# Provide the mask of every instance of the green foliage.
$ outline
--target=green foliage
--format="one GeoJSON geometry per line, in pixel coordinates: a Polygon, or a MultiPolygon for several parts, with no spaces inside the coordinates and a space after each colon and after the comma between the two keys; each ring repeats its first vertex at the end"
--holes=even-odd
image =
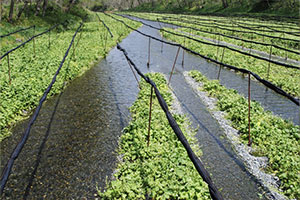
{"type": "Polygon", "coordinates": [[[278,0],[274,1],[270,0],[269,1],[255,0],[226,0],[228,4],[228,8],[224,8],[221,0],[166,0],[159,0],[152,2],[145,2],[129,10],[131,11],[148,12],[178,13],[201,14],[224,14],[228,15],[241,14],[250,14],[254,16],[270,15],[271,16],[292,16],[299,17],[299,1],[293,0],[278,0]],[[264,7],[264,9],[260,8],[264,7]]]}
{"type": "MultiPolygon", "coordinates": [[[[251,135],[254,147],[260,155],[268,157],[269,161],[268,167],[266,170],[274,174],[280,178],[281,182],[280,188],[282,189],[285,195],[292,199],[294,198],[299,199],[300,197],[300,141],[300,127],[293,124],[279,117],[275,116],[270,112],[265,112],[259,103],[251,100],[251,135]]],[[[217,105],[220,110],[226,112],[226,117],[232,122],[232,126],[240,132],[242,140],[245,144],[248,140],[248,100],[238,94],[235,90],[227,89],[216,80],[209,80],[198,71],[194,70],[189,72],[189,75],[197,81],[203,83],[201,90],[208,92],[209,95],[218,98],[217,105]]]]}
{"type": "MultiPolygon", "coordinates": [[[[278,66],[271,64],[268,78],[268,62],[260,60],[231,51],[225,50],[223,61],[225,63],[237,67],[247,69],[259,75],[261,78],[266,79],[289,93],[294,96],[300,96],[300,84],[299,86],[300,78],[300,71],[296,69],[292,69],[283,67],[282,66],[278,66]]],[[[206,45],[188,40],[184,41],[183,37],[175,36],[169,33],[162,32],[163,36],[171,40],[183,45],[201,54],[217,60],[221,60],[221,53],[222,49],[214,46],[206,45]],[[218,58],[217,55],[218,50],[219,51],[218,58]]],[[[175,32],[171,29],[166,29],[172,32],[175,32]]]]}
{"type": "MultiPolygon", "coordinates": [[[[149,148],[147,145],[147,133],[149,113],[149,106],[151,86],[144,81],[141,81],[141,89],[137,99],[131,108],[132,120],[128,126],[124,129],[124,133],[120,139],[120,146],[119,153],[122,157],[122,162],[118,165],[114,180],[109,183],[103,194],[99,190],[99,195],[104,199],[146,199],[146,196],[156,199],[210,199],[208,188],[197,172],[189,158],[184,148],[171,128],[165,115],[158,102],[157,98],[153,95],[153,100],[150,143],[149,148]]],[[[172,98],[165,80],[161,74],[147,74],[157,85],[168,105],[170,106],[172,102],[172,98]]],[[[186,119],[180,115],[175,115],[175,119],[187,138],[190,144],[195,144],[195,140],[186,129],[186,119]]],[[[196,144],[193,151],[197,150],[196,144]]]]}
{"type": "Polygon", "coordinates": [[[86,15],[91,15],[90,12],[80,7],[76,6],[71,9],[69,13],[68,13],[63,10],[55,3],[50,1],[45,15],[44,17],[39,16],[35,16],[35,3],[27,8],[22,15],[20,19],[16,19],[14,16],[13,22],[9,23],[5,18],[4,14],[3,19],[0,24],[0,35],[3,35],[12,32],[21,28],[27,27],[32,25],[36,25],[36,30],[32,29],[20,32],[0,40],[1,50],[0,48],[1,54],[6,51],[16,46],[16,41],[20,41],[24,42],[35,34],[39,33],[44,31],[50,27],[56,24],[64,22],[64,25],[60,25],[56,31],[59,32],[70,29],[70,28],[74,29],[82,20],[86,15]]]}
{"type": "MultiPolygon", "coordinates": [[[[10,54],[11,77],[12,79],[10,86],[8,80],[8,65],[6,56],[0,64],[0,141],[10,134],[10,128],[18,121],[28,116],[37,105],[44,91],[50,83],[66,51],[76,29],[79,23],[69,24],[67,30],[60,26],[57,30],[51,31],[51,47],[48,49],[48,33],[35,39],[36,53],[36,57],[34,57],[32,41],[23,47],[18,49],[10,54]]],[[[111,27],[115,38],[107,37],[107,42],[106,49],[104,49],[105,41],[104,42],[107,31],[102,24],[98,20],[91,12],[90,17],[97,20],[86,23],[75,39],[76,50],[72,47],[57,80],[48,96],[52,96],[60,92],[65,81],[69,82],[86,71],[92,66],[94,62],[101,58],[105,57],[109,49],[116,45],[117,39],[121,39],[131,32],[125,28],[114,20],[102,14],[99,16],[111,27]]],[[[12,43],[4,48],[1,48],[0,53],[2,55],[9,49],[17,45],[12,43]]],[[[128,22],[133,26],[138,27],[138,23],[128,22]]],[[[36,30],[45,29],[45,27],[40,27],[36,30]]]]}
{"type": "MultiPolygon", "coordinates": [[[[170,33],[183,34],[178,31],[184,31],[189,36],[201,41],[209,42],[201,37],[209,38],[213,40],[219,39],[226,42],[262,51],[269,53],[270,47],[252,44],[247,45],[243,42],[222,37],[218,38],[214,35],[210,34],[205,34],[188,29],[176,29],[166,28],[165,30],[172,32],[168,33],[162,30],[161,34],[168,39],[187,47],[201,54],[216,60],[222,61],[227,64],[242,68],[247,69],[257,74],[261,77],[271,82],[294,96],[299,97],[300,95],[300,70],[287,68],[273,64],[270,64],[269,76],[268,74],[269,62],[261,60],[232,51],[225,48],[223,60],[222,59],[223,48],[204,44],[178,36],[174,35],[170,33]]],[[[143,18],[153,20],[164,17],[176,17],[189,19],[195,21],[196,19],[209,20],[221,20],[231,22],[229,18],[219,17],[193,16],[165,14],[133,13],[129,13],[132,15],[143,18]]],[[[220,29],[216,30],[211,27],[199,26],[191,24],[187,26],[199,28],[205,31],[216,32],[220,32],[227,35],[232,35],[232,31],[227,31],[220,29]]],[[[272,49],[273,54],[294,59],[299,61],[299,55],[289,53],[273,48],[272,49]]],[[[282,40],[269,40],[265,37],[253,35],[255,41],[263,41],[269,43],[281,44],[282,40]]],[[[251,21],[246,22],[253,25],[270,25],[271,22],[251,21]]],[[[252,34],[247,34],[245,33],[241,34],[237,32],[233,34],[242,38],[252,39],[252,34]]],[[[297,44],[283,42],[284,46],[288,45],[292,46],[297,44]]],[[[283,35],[276,33],[272,33],[272,35],[282,37],[283,35]]],[[[188,25],[177,21],[176,24],[182,25],[188,25]]],[[[234,27],[235,30],[240,30],[241,28],[234,27]]],[[[167,19],[161,21],[169,22],[167,19]]],[[[278,29],[283,30],[280,25],[278,29]]],[[[231,28],[230,24],[228,28],[231,28]]],[[[294,39],[299,39],[295,37],[294,39]]]]}

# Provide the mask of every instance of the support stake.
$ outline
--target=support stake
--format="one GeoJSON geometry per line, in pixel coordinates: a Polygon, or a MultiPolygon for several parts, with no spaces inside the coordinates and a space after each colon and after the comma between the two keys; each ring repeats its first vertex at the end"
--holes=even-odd
{"type": "Polygon", "coordinates": [[[127,60],[127,61],[134,76],[137,82],[139,88],[141,89],[141,87],[139,83],[138,79],[132,66],[130,62],[127,60]]]}
{"type": "MultiPolygon", "coordinates": [[[[217,53],[216,58],[218,59],[219,50],[219,46],[217,48],[217,53]]],[[[220,42],[220,33],[219,35],[217,44],[219,45],[220,42]]]]}
{"type": "Polygon", "coordinates": [[[76,59],[75,52],[75,38],[72,45],[73,45],[73,55],[74,59],[76,59]]]}
{"type": "Polygon", "coordinates": [[[150,49],[151,43],[151,39],[149,36],[148,50],[148,59],[147,66],[149,69],[150,63],[150,49]]]}
{"type": "Polygon", "coordinates": [[[51,42],[51,37],[50,39],[51,35],[51,30],[49,32],[48,43],[49,43],[48,47],[50,50],[51,42]]]}
{"type": "Polygon", "coordinates": [[[10,63],[9,54],[7,54],[8,70],[9,80],[9,85],[11,85],[11,72],[10,63]]]}
{"type": "MultiPolygon", "coordinates": [[[[183,48],[182,51],[183,52],[182,55],[182,68],[184,68],[184,56],[185,52],[183,48]]],[[[184,39],[184,47],[185,45],[185,37],[184,39]]]]}
{"type": "Polygon", "coordinates": [[[182,50],[183,53],[181,54],[183,55],[182,60],[182,68],[184,68],[184,56],[185,52],[186,51],[182,50]]]}
{"type": "Polygon", "coordinates": [[[271,63],[270,63],[272,52],[272,46],[274,45],[271,45],[270,49],[269,60],[267,74],[267,81],[269,78],[270,67],[271,63]]]}
{"type": "Polygon", "coordinates": [[[151,121],[152,106],[152,102],[153,90],[153,86],[151,86],[151,91],[150,102],[149,117],[148,128],[147,145],[149,148],[150,139],[150,135],[151,121]]]}
{"type": "MultiPolygon", "coordinates": [[[[36,57],[35,44],[35,38],[33,38],[33,45],[34,57],[36,57]]],[[[35,25],[33,30],[34,32],[33,37],[35,34],[35,25]]]]}
{"type": "MultiPolygon", "coordinates": [[[[289,52],[285,51],[285,60],[289,59],[288,58],[287,52],[288,53],[289,52]]],[[[285,42],[285,46],[286,50],[288,48],[288,44],[289,43],[285,42]]]]}
{"type": "MultiPolygon", "coordinates": [[[[220,64],[218,73],[217,77],[218,81],[220,77],[221,67],[222,64],[220,64]]],[[[225,48],[224,46],[221,60],[221,63],[223,63],[224,54],[225,50],[225,48]]]]}
{"type": "Polygon", "coordinates": [[[175,67],[178,56],[180,49],[180,47],[178,47],[178,48],[175,59],[171,72],[169,79],[168,86],[170,84],[171,78],[175,67]]]}
{"type": "MultiPolygon", "coordinates": [[[[252,46],[252,42],[251,44],[249,52],[251,55],[252,46]]],[[[253,33],[252,31],[251,40],[252,41],[253,39],[253,33]]]]}
{"type": "Polygon", "coordinates": [[[104,48],[106,54],[106,50],[107,40],[107,31],[105,31],[105,43],[104,48]]]}
{"type": "Polygon", "coordinates": [[[250,94],[251,96],[250,81],[250,71],[248,74],[248,146],[251,146],[252,144],[251,136],[250,125],[251,120],[250,115],[250,109],[251,111],[250,105],[251,101],[251,97],[250,94]]]}
{"type": "MultiPolygon", "coordinates": [[[[100,45],[103,44],[102,39],[101,26],[101,24],[99,28],[99,33],[100,45]]],[[[100,22],[99,21],[99,23],[100,23],[100,22]]]]}
{"type": "MultiPolygon", "coordinates": [[[[162,36],[161,47],[161,53],[163,53],[163,42],[164,38],[162,36]]],[[[162,28],[160,22],[158,20],[158,23],[161,30],[162,28]]]]}

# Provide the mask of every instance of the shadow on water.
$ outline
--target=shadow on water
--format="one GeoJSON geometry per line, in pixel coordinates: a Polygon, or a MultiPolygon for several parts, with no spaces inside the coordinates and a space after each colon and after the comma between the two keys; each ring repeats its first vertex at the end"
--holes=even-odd
{"type": "Polygon", "coordinates": [[[181,103],[181,104],[183,108],[187,111],[190,116],[196,121],[200,128],[207,132],[215,141],[223,151],[227,153],[229,157],[231,157],[234,162],[241,168],[241,170],[245,171],[249,176],[250,174],[246,169],[243,163],[238,159],[236,155],[229,151],[227,149],[224,145],[222,141],[211,132],[205,125],[205,124],[200,121],[197,117],[189,108],[185,103],[182,103],[183,101],[179,98],[178,98],[179,94],[178,96],[173,90],[173,92],[176,96],[181,103]]]}
{"type": "Polygon", "coordinates": [[[62,97],[63,92],[61,92],[58,97],[50,119],[50,121],[48,125],[46,133],[38,152],[37,158],[35,163],[33,172],[32,172],[26,188],[25,193],[23,197],[23,199],[27,199],[28,196],[35,176],[39,165],[41,160],[42,153],[45,147],[45,145],[48,139],[50,132],[50,130],[54,117],[55,114],[60,101],[61,95],[62,97]]]}
{"type": "MultiPolygon", "coordinates": [[[[125,127],[124,119],[123,119],[121,110],[119,104],[117,103],[116,106],[117,106],[117,110],[119,115],[121,127],[125,127]]],[[[117,97],[112,85],[112,80],[110,76],[109,79],[109,85],[111,89],[115,102],[117,102],[118,102],[117,99],[117,97]]]]}
{"type": "MultiPolygon", "coordinates": [[[[16,161],[2,197],[4,199],[75,199],[84,198],[93,199],[96,192],[96,186],[104,188],[107,180],[113,172],[117,158],[116,150],[118,146],[118,141],[123,129],[127,124],[130,118],[128,109],[136,99],[137,91],[136,82],[129,69],[124,67],[124,61],[117,50],[113,49],[107,58],[75,80],[59,95],[48,100],[43,106],[39,116],[31,131],[29,138],[21,153],[16,161]]],[[[13,136],[1,142],[1,157],[0,170],[2,170],[6,161],[28,124],[28,119],[17,124],[13,131],[13,136]]]]}

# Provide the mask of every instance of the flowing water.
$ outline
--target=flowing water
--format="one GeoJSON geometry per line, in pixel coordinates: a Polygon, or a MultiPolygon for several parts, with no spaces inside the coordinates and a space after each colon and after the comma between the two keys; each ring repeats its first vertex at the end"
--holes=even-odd
{"type": "MultiPolygon", "coordinates": [[[[9,180],[4,191],[3,199],[67,199],[94,198],[96,191],[96,186],[104,187],[106,180],[112,173],[116,166],[117,156],[115,152],[118,146],[118,140],[122,130],[129,123],[130,117],[128,109],[136,99],[138,89],[136,81],[122,53],[114,47],[106,58],[83,75],[72,82],[62,94],[50,99],[44,104],[39,117],[32,129],[30,136],[22,152],[16,161],[9,180]]],[[[215,78],[218,67],[190,54],[185,54],[185,67],[180,66],[182,54],[180,54],[172,80],[171,85],[186,114],[190,118],[193,127],[198,127],[197,138],[203,153],[202,159],[218,188],[220,188],[225,199],[247,199],[251,200],[259,199],[259,193],[263,192],[260,188],[255,178],[250,175],[241,161],[236,155],[229,142],[223,135],[223,131],[204,105],[185,81],[182,72],[186,70],[195,69],[199,70],[210,78],[215,78]]],[[[148,55],[148,39],[133,31],[120,45],[127,50],[130,57],[144,73],[151,71],[163,72],[167,77],[170,73],[177,49],[171,46],[164,45],[161,53],[161,42],[151,41],[151,61],[149,70],[146,66],[148,55]]],[[[251,81],[253,99],[260,99],[276,108],[282,115],[293,118],[295,107],[286,99],[265,88],[256,82],[251,81]]],[[[28,124],[28,119],[17,124],[13,131],[13,137],[4,140],[1,144],[1,171],[9,156],[28,124]]],[[[246,95],[247,79],[228,70],[221,70],[221,83],[246,95]]],[[[143,25],[140,30],[149,34],[160,37],[158,32],[143,25]]]]}

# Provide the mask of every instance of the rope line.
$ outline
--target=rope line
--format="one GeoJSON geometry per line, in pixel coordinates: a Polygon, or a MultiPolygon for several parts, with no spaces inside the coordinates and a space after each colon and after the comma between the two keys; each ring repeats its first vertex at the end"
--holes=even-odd
{"type": "MultiPolygon", "coordinates": [[[[196,28],[188,26],[180,25],[174,24],[176,23],[166,22],[169,24],[175,25],[182,28],[186,28],[191,29],[196,31],[205,33],[210,34],[216,35],[229,38],[231,39],[238,40],[249,43],[261,45],[266,46],[271,46],[277,48],[281,50],[287,51],[294,54],[299,55],[299,53],[300,52],[289,49],[273,44],[260,42],[244,39],[237,37],[214,32],[206,31],[196,28]]],[[[194,24],[191,22],[186,22],[186,23],[190,24],[194,24]]],[[[158,19],[157,21],[159,22],[163,22],[158,19]]],[[[134,15],[133,17],[135,17],[134,15]]],[[[165,21],[164,23],[166,23],[165,21]]]]}
{"type": "Polygon", "coordinates": [[[25,28],[22,28],[13,32],[3,35],[0,36],[0,38],[3,38],[11,35],[16,33],[30,29],[35,27],[35,25],[25,28]]]}
{"type": "MultiPolygon", "coordinates": [[[[240,25],[243,23],[236,22],[232,22],[235,23],[236,27],[230,27],[233,28],[238,28],[238,27],[249,30],[256,31],[270,32],[271,33],[278,32],[288,34],[295,36],[299,36],[300,31],[295,32],[283,31],[268,27],[269,26],[257,25],[253,27],[246,26],[244,25],[240,25]],[[256,29],[260,27],[267,28],[271,30],[264,30],[256,29]]],[[[203,26],[213,27],[212,24],[218,27],[223,27],[228,28],[229,26],[223,24],[223,23],[221,24],[215,21],[211,22],[213,23],[205,22],[198,22],[198,20],[196,21],[192,21],[193,23],[197,23],[198,25],[203,26]]],[[[168,19],[170,19],[183,21],[182,19],[175,17],[162,17],[163,20],[163,18],[168,19]]],[[[226,22],[225,20],[225,23],[228,23],[228,21],[226,22]]],[[[199,21],[201,21],[200,19],[199,21]]],[[[191,22],[190,20],[189,22],[191,22]]]]}
{"type": "Polygon", "coordinates": [[[110,34],[111,38],[113,38],[113,35],[110,29],[99,16],[96,12],[97,18],[98,16],[99,21],[103,22],[102,23],[106,28],[110,34]]]}
{"type": "MultiPolygon", "coordinates": [[[[269,35],[255,32],[251,31],[250,32],[246,31],[238,30],[227,28],[223,28],[216,25],[215,26],[211,25],[212,26],[206,25],[208,27],[217,28],[222,30],[238,32],[242,33],[251,34],[255,34],[261,36],[268,37],[270,38],[283,40],[290,41],[298,43],[300,42],[300,40],[293,39],[287,38],[285,38],[274,36],[269,35]]],[[[196,25],[203,26],[201,23],[193,21],[192,22],[190,21],[185,20],[176,18],[172,21],[176,21],[178,20],[183,22],[192,24],[196,25]]],[[[166,19],[171,17],[164,17],[161,19],[166,19]]],[[[249,30],[251,30],[250,28],[249,30]]]]}
{"type": "Polygon", "coordinates": [[[154,90],[158,100],[161,107],[165,113],[170,125],[177,137],[180,141],[186,150],[190,159],[193,163],[196,169],[202,178],[208,185],[210,194],[213,200],[223,200],[222,196],[213,183],[211,179],[209,174],[200,160],[195,154],[189,144],[187,140],[183,134],[176,121],[170,112],[167,104],[163,98],[155,83],[147,76],[144,75],[137,67],[133,61],[129,58],[128,54],[125,49],[120,46],[118,42],[117,44],[117,49],[121,51],[124,55],[127,61],[144,80],[151,85],[154,90]]]}
{"type": "MultiPolygon", "coordinates": [[[[225,45],[220,44],[216,44],[203,41],[200,40],[192,37],[177,33],[172,32],[167,30],[158,28],[148,24],[139,20],[133,19],[130,20],[136,21],[139,22],[146,26],[150,27],[157,30],[166,32],[177,36],[186,38],[203,44],[212,46],[225,48],[238,53],[255,58],[261,60],[262,60],[275,64],[288,68],[291,68],[300,70],[300,67],[283,63],[259,56],[242,51],[225,45]]],[[[129,18],[125,16],[119,15],[120,16],[130,19],[131,18],[129,18]]]]}
{"type": "Polygon", "coordinates": [[[59,25],[61,24],[57,24],[51,27],[51,28],[43,32],[33,36],[29,39],[16,47],[8,51],[1,56],[0,59],[1,60],[6,56],[12,52],[23,46],[27,43],[34,39],[35,38],[47,33],[55,28],[59,25]]]}
{"type": "Polygon", "coordinates": [[[161,107],[165,113],[170,125],[177,137],[180,141],[186,150],[190,159],[193,163],[196,169],[202,178],[208,185],[210,194],[213,200],[223,200],[222,196],[212,181],[209,174],[200,160],[195,154],[189,144],[182,132],[176,121],[170,112],[166,103],[156,85],[149,77],[144,75],[137,67],[133,61],[129,58],[128,54],[125,49],[123,49],[118,43],[117,45],[117,49],[121,51],[124,55],[127,60],[134,68],[139,75],[148,83],[153,87],[158,100],[161,107]]]}
{"type": "MultiPolygon", "coordinates": [[[[183,17],[189,20],[189,19],[193,19],[199,21],[211,21],[221,23],[225,23],[232,22],[237,24],[241,24],[245,25],[249,27],[250,26],[258,28],[258,27],[267,28],[284,28],[291,29],[299,31],[299,28],[295,27],[296,26],[282,25],[270,25],[252,24],[247,23],[243,22],[241,22],[237,20],[236,21],[232,19],[228,20],[216,19],[207,19],[199,18],[192,16],[185,15],[181,15],[181,17],[183,17]]],[[[260,22],[255,22],[254,20],[254,23],[258,23],[260,22]]]]}
{"type": "Polygon", "coordinates": [[[299,22],[299,17],[287,16],[272,16],[264,15],[256,17],[252,16],[254,15],[244,14],[229,14],[229,15],[218,13],[213,13],[215,14],[209,13],[198,14],[200,15],[207,16],[212,16],[231,17],[236,17],[241,18],[241,17],[245,18],[249,18],[254,20],[254,21],[258,19],[258,20],[265,21],[274,21],[274,23],[279,23],[279,24],[283,22],[297,25],[299,22]],[[287,19],[291,21],[287,22],[286,21],[287,19]],[[282,19],[286,18],[285,19],[285,20],[282,19]]]}

